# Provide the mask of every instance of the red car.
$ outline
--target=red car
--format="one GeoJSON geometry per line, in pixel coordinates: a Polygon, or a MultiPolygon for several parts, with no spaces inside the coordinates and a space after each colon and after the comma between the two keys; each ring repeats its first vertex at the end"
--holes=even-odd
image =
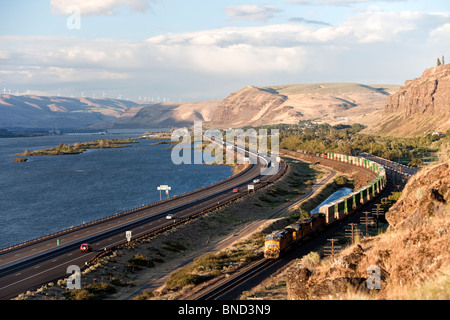
{"type": "Polygon", "coordinates": [[[85,244],[81,244],[80,249],[81,252],[88,252],[92,251],[92,248],[90,244],[83,243],[85,244]]]}

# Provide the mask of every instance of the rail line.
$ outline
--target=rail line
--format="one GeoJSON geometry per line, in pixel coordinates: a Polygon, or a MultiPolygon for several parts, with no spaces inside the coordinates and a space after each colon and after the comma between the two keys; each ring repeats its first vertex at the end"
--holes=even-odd
{"type": "MultiPolygon", "coordinates": [[[[196,295],[195,300],[217,300],[234,290],[250,279],[262,273],[280,261],[281,260],[267,259],[263,258],[250,264],[235,276],[225,280],[220,281],[208,291],[196,295]]],[[[392,181],[397,180],[397,175],[400,173],[405,178],[407,179],[417,171],[410,168],[412,172],[406,173],[402,173],[395,169],[395,167],[387,166],[389,179],[388,178],[386,187],[381,194],[386,194],[392,191],[393,189],[392,181]]],[[[322,239],[325,233],[331,232],[340,227],[341,224],[335,224],[324,230],[314,237],[311,237],[305,241],[306,243],[314,241],[316,237],[322,236],[322,239]]],[[[372,201],[370,201],[354,213],[360,213],[369,206],[373,205],[372,201]]],[[[385,159],[379,158],[373,160],[381,164],[387,163],[385,159]]],[[[351,215],[346,219],[343,220],[355,219],[355,215],[351,215]]],[[[303,241],[297,248],[293,248],[292,252],[302,247],[303,241]]],[[[369,156],[368,158],[373,158],[369,156]]]]}

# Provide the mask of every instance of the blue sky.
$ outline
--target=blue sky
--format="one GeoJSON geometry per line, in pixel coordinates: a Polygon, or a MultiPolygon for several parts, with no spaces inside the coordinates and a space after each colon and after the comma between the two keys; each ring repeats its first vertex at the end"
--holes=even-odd
{"type": "Polygon", "coordinates": [[[297,0],[267,1],[147,0],[13,0],[1,0],[0,5],[0,88],[9,92],[74,96],[89,95],[116,97],[120,95],[129,99],[146,98],[189,101],[224,98],[233,91],[248,85],[271,85],[318,82],[344,82],[402,84],[406,80],[420,76],[424,69],[435,65],[436,57],[450,53],[450,3],[443,0],[384,0],[297,0]],[[72,5],[79,9],[80,28],[68,28],[68,21],[75,22],[72,5]]]}

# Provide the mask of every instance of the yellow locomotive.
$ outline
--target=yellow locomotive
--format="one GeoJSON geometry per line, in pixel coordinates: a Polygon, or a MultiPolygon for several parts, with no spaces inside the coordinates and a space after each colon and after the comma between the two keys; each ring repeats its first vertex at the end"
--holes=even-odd
{"type": "Polygon", "coordinates": [[[321,226],[325,225],[325,215],[321,213],[317,213],[306,219],[300,220],[295,223],[288,226],[284,229],[275,231],[265,237],[265,244],[264,257],[270,259],[277,259],[288,250],[292,247],[298,244],[301,240],[305,239],[310,235],[319,230],[321,226]]]}

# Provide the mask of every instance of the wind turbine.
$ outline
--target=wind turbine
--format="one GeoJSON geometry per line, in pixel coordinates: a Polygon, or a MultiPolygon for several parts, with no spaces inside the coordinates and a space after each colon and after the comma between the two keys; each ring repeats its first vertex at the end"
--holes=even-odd
{"type": "Polygon", "coordinates": [[[6,88],[4,86],[3,93],[4,94],[6,94],[6,88]]]}

